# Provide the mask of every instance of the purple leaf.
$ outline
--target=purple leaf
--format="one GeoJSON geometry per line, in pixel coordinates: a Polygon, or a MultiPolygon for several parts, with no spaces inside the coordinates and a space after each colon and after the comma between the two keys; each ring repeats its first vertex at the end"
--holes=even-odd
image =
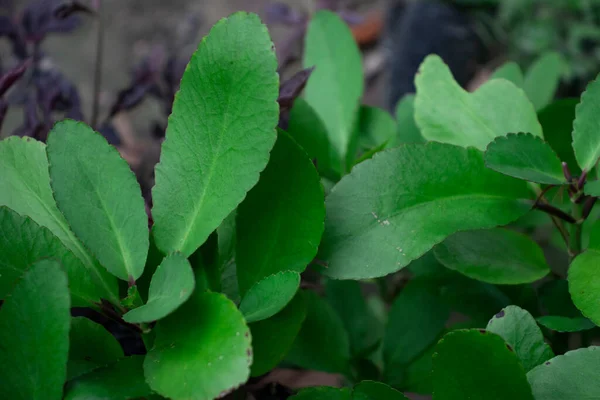
{"type": "Polygon", "coordinates": [[[301,23],[305,21],[306,17],[288,5],[288,4],[277,2],[271,4],[267,6],[266,11],[266,22],[269,24],[279,24],[292,25],[301,23]]]}
{"type": "Polygon", "coordinates": [[[8,105],[4,100],[0,98],[0,128],[1,130],[2,126],[8,107],[8,105]]]}
{"type": "Polygon", "coordinates": [[[94,14],[95,11],[78,1],[70,1],[59,5],[54,9],[54,16],[59,19],[64,19],[76,13],[81,13],[94,14]]]}
{"type": "Polygon", "coordinates": [[[309,67],[311,68],[304,69],[298,72],[288,80],[282,83],[280,87],[278,101],[281,111],[288,111],[293,105],[294,100],[298,97],[305,86],[309,78],[315,67],[309,67]]]}
{"type": "Polygon", "coordinates": [[[10,87],[24,74],[27,69],[31,64],[31,58],[23,63],[15,67],[4,74],[0,78],[0,96],[3,96],[10,87]]]}
{"type": "Polygon", "coordinates": [[[151,85],[145,84],[139,84],[122,90],[118,93],[116,101],[111,108],[110,113],[111,117],[122,111],[130,110],[142,102],[149,91],[151,85]]]}
{"type": "Polygon", "coordinates": [[[18,26],[13,21],[10,17],[6,16],[0,16],[0,37],[5,36],[8,38],[11,43],[12,47],[13,54],[18,58],[22,60],[26,58],[28,54],[26,45],[25,40],[18,26]]]}
{"type": "Polygon", "coordinates": [[[21,17],[21,25],[24,31],[27,40],[36,43],[41,42],[49,32],[70,32],[79,26],[80,21],[76,15],[60,19],[55,16],[55,10],[61,3],[57,0],[39,0],[32,2],[25,8],[21,17]]]}
{"type": "Polygon", "coordinates": [[[97,131],[102,134],[106,139],[108,143],[114,146],[118,146],[122,143],[118,132],[112,123],[108,122],[102,125],[97,131]]]}

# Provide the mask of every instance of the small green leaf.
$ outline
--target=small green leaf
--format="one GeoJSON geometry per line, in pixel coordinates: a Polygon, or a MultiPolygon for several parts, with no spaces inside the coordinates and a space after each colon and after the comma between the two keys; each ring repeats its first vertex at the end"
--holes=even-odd
{"type": "Polygon", "coordinates": [[[513,349],[509,347],[499,335],[483,330],[458,330],[446,334],[436,347],[436,352],[433,356],[433,370],[432,375],[434,400],[480,399],[493,400],[505,400],[509,399],[530,400],[534,399],[522,366],[513,349]]]}
{"type": "Polygon", "coordinates": [[[102,293],[105,298],[117,304],[119,299],[118,292],[117,279],[110,274],[94,260],[70,228],[64,217],[58,209],[50,185],[50,177],[48,171],[48,162],[44,144],[29,138],[21,138],[13,136],[0,142],[0,206],[5,205],[19,214],[30,218],[39,225],[47,228],[84,264],[88,274],[98,287],[98,292],[102,293]]]}
{"type": "Polygon", "coordinates": [[[524,79],[523,88],[536,109],[540,110],[551,102],[554,97],[562,76],[564,67],[564,61],[561,55],[557,52],[547,52],[546,54],[542,54],[529,68],[526,73],[524,79]]]}
{"type": "Polygon", "coordinates": [[[449,237],[434,248],[434,253],[439,262],[448,268],[457,271],[470,278],[493,284],[519,284],[533,282],[547,275],[550,271],[541,248],[530,238],[523,234],[503,228],[459,232],[449,237]]]}
{"type": "Polygon", "coordinates": [[[596,164],[600,155],[600,135],[597,134],[600,129],[600,121],[597,117],[600,112],[600,78],[589,83],[585,91],[581,96],[580,102],[577,106],[575,112],[575,119],[573,125],[572,144],[576,159],[582,170],[590,171],[596,164]]]}
{"type": "Polygon", "coordinates": [[[530,209],[529,194],[526,182],[519,181],[490,170],[483,165],[483,153],[475,149],[466,149],[446,144],[430,143],[426,145],[407,145],[379,153],[373,158],[358,165],[333,188],[326,200],[326,226],[318,257],[329,264],[321,273],[337,279],[361,279],[383,276],[401,269],[425,253],[448,236],[458,231],[487,228],[506,224],[525,214],[530,209]],[[470,207],[465,215],[465,204],[470,207]]]}
{"type": "Polygon", "coordinates": [[[144,356],[139,356],[134,356],[123,358],[107,366],[95,370],[68,383],[64,400],[98,400],[102,399],[119,400],[124,400],[144,398],[151,399],[152,392],[144,378],[142,365],[144,360],[144,356]]]}
{"type": "Polygon", "coordinates": [[[249,289],[241,300],[240,306],[240,310],[248,323],[260,321],[268,318],[276,314],[287,305],[297,292],[300,282],[300,274],[293,271],[283,271],[264,278],[249,289]]]}
{"type": "MultiPolygon", "coordinates": [[[[396,123],[390,114],[385,110],[375,107],[362,105],[359,111],[357,128],[359,131],[359,143],[363,150],[367,150],[390,144],[395,138],[397,128],[396,123]]],[[[353,162],[355,157],[351,157],[353,162]]]]}
{"type": "Polygon", "coordinates": [[[267,30],[257,15],[240,12],[218,21],[202,41],[188,64],[181,81],[181,88],[175,97],[159,164],[155,167],[156,183],[152,191],[154,224],[153,230],[158,248],[166,254],[178,250],[188,257],[196,250],[244,198],[249,189],[255,185],[269,158],[269,153],[276,139],[275,128],[278,122],[278,87],[277,62],[267,30]]]}
{"type": "Polygon", "coordinates": [[[369,351],[373,351],[381,340],[383,335],[383,327],[369,308],[363,295],[361,286],[359,282],[355,281],[328,280],[325,287],[327,298],[340,317],[349,336],[352,356],[357,358],[366,356],[369,351]]]}
{"type": "Polygon", "coordinates": [[[402,393],[381,382],[369,381],[363,381],[353,387],[352,400],[409,400],[402,393]]]}
{"type": "Polygon", "coordinates": [[[289,398],[291,400],[352,400],[351,393],[350,389],[346,388],[339,388],[323,386],[316,387],[309,387],[301,389],[297,394],[289,398]]]}
{"type": "Polygon", "coordinates": [[[417,92],[415,103],[415,118],[424,138],[430,141],[437,141],[466,147],[472,146],[482,150],[496,137],[516,132],[529,132],[536,136],[542,137],[542,130],[533,107],[523,91],[510,82],[499,79],[488,81],[472,94],[465,91],[454,79],[449,69],[438,55],[430,55],[423,62],[415,79],[417,92]]]}
{"type": "Polygon", "coordinates": [[[335,172],[334,165],[339,165],[340,162],[336,152],[331,147],[328,137],[327,129],[314,109],[302,98],[297,98],[290,112],[287,131],[292,137],[308,154],[311,159],[316,159],[317,170],[323,175],[336,180],[339,179],[339,172],[335,172]]]}
{"type": "Polygon", "coordinates": [[[524,84],[524,77],[521,69],[519,65],[515,62],[510,61],[505,63],[495,70],[493,74],[490,77],[490,79],[504,79],[509,81],[519,88],[523,88],[524,84]]]}
{"type": "Polygon", "coordinates": [[[141,190],[134,174],[125,160],[121,158],[117,150],[107,142],[105,138],[83,123],[70,120],[65,120],[56,124],[49,135],[47,149],[51,182],[57,204],[75,233],[110,273],[123,280],[134,280],[140,277],[144,268],[149,246],[148,231],[148,222],[141,190]]]}
{"type": "Polygon", "coordinates": [[[121,300],[121,304],[124,308],[129,309],[137,308],[142,306],[144,302],[142,299],[140,294],[136,285],[130,286],[127,290],[127,296],[121,300]]]}
{"type": "MultiPolygon", "coordinates": [[[[306,85],[304,92],[304,98],[315,110],[325,125],[331,145],[336,152],[336,159],[343,162],[346,158],[355,134],[355,126],[360,99],[363,93],[363,72],[360,52],[347,24],[337,15],[330,11],[322,10],[316,12],[309,23],[305,40],[303,64],[305,68],[316,67],[306,85]]],[[[343,165],[334,165],[336,172],[344,172],[347,167],[343,165]]]]}
{"type": "Polygon", "coordinates": [[[575,113],[576,107],[579,102],[578,98],[559,99],[538,112],[538,117],[543,129],[545,141],[549,144],[558,155],[560,160],[567,163],[572,173],[578,176],[581,172],[574,155],[574,151],[572,145],[572,140],[573,122],[575,118],[575,113]]]}
{"type": "Polygon", "coordinates": [[[596,197],[600,197],[600,180],[593,180],[595,181],[590,181],[585,184],[584,190],[585,194],[596,197]]]}
{"type": "Polygon", "coordinates": [[[103,326],[84,317],[75,317],[71,319],[71,326],[69,348],[69,360],[67,366],[67,381],[87,373],[95,369],[116,361],[124,356],[121,346],[114,336],[107,331],[103,326]]]}
{"type": "Polygon", "coordinates": [[[250,333],[242,315],[231,301],[223,295],[209,292],[197,292],[174,313],[159,321],[156,326],[156,337],[153,348],[148,352],[144,362],[144,369],[146,380],[152,389],[165,397],[179,399],[209,400],[226,394],[247,380],[252,362],[252,354],[250,333]]]}
{"type": "Polygon", "coordinates": [[[69,282],[72,306],[92,306],[102,298],[104,293],[92,278],[81,261],[70,252],[59,239],[46,228],[37,224],[28,217],[21,216],[7,207],[0,206],[0,265],[0,298],[5,298],[25,271],[32,264],[42,259],[49,258],[60,260],[69,278],[69,282]]]}
{"type": "Polygon", "coordinates": [[[399,101],[396,107],[395,114],[397,122],[397,131],[396,138],[391,141],[387,147],[390,148],[403,144],[421,144],[425,143],[425,139],[422,136],[415,120],[414,111],[415,94],[407,94],[399,101]]]}
{"type": "Polygon", "coordinates": [[[194,290],[195,285],[194,274],[188,260],[180,253],[172,253],[164,259],[157,269],[152,278],[149,289],[149,295],[147,303],[126,313],[123,318],[126,322],[133,323],[140,323],[149,322],[161,319],[172,313],[186,301],[191,295],[194,290]]]}
{"type": "Polygon", "coordinates": [[[537,322],[541,325],[551,330],[559,332],[577,332],[591,329],[596,327],[596,325],[588,319],[583,317],[579,317],[573,318],[561,316],[543,316],[537,318],[537,322]]]}
{"type": "Polygon", "coordinates": [[[516,306],[511,305],[503,309],[490,320],[487,326],[486,330],[500,336],[512,347],[519,358],[526,372],[555,356],[551,348],[545,343],[543,335],[534,318],[526,311],[516,306]]]}
{"type": "Polygon", "coordinates": [[[405,368],[430,346],[438,340],[444,329],[451,311],[439,294],[438,285],[427,281],[413,280],[407,284],[393,302],[389,312],[389,320],[385,330],[383,346],[383,353],[385,365],[385,374],[390,377],[405,368]]]}
{"type": "Polygon", "coordinates": [[[527,377],[531,386],[535,399],[544,400],[579,400],[600,398],[600,382],[597,378],[597,374],[600,369],[600,347],[595,346],[567,352],[563,355],[558,356],[539,366],[528,373],[527,377]]]}
{"type": "Polygon", "coordinates": [[[70,302],[66,275],[56,261],[44,260],[35,264],[24,274],[11,295],[7,296],[0,312],[0,398],[15,400],[61,400],[63,395],[63,387],[66,377],[66,369],[69,346],[70,310],[70,302]]]}
{"type": "Polygon", "coordinates": [[[285,308],[275,315],[267,319],[254,323],[249,324],[252,338],[252,344],[254,356],[254,360],[251,369],[251,376],[256,377],[264,374],[276,367],[279,362],[283,359],[291,347],[299,332],[306,316],[306,306],[302,292],[298,292],[292,300],[285,308]]]}
{"type": "Polygon", "coordinates": [[[301,330],[287,356],[286,360],[302,368],[333,373],[341,373],[349,376],[350,348],[348,335],[340,318],[335,311],[328,303],[312,291],[304,291],[307,308],[307,315],[301,330]]]}
{"type": "Polygon", "coordinates": [[[565,184],[566,180],[563,173],[560,160],[551,147],[540,138],[527,133],[519,133],[497,138],[488,145],[485,155],[485,162],[487,167],[504,174],[514,177],[532,182],[555,185],[565,184]]]}
{"type": "Polygon", "coordinates": [[[303,272],[315,255],[322,235],[325,215],[324,196],[317,172],[304,151],[284,132],[280,131],[267,168],[263,171],[259,182],[249,193],[237,212],[237,237],[236,260],[239,287],[242,295],[248,291],[251,286],[268,276],[281,271],[290,271],[303,272]]]}
{"type": "Polygon", "coordinates": [[[587,251],[577,256],[570,265],[568,272],[569,291],[574,304],[581,312],[584,316],[588,318],[598,326],[600,323],[600,307],[597,305],[600,304],[600,277],[598,273],[598,265],[600,265],[600,251],[593,249],[588,249],[587,251]]]}

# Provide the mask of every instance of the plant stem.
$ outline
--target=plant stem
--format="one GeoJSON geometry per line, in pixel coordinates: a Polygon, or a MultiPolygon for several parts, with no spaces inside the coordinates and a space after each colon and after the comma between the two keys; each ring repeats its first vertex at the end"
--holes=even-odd
{"type": "Polygon", "coordinates": [[[569,244],[568,248],[571,261],[581,252],[582,223],[582,206],[579,204],[573,203],[572,208],[572,215],[575,219],[577,221],[569,226],[569,244]]]}
{"type": "Polygon", "coordinates": [[[97,33],[96,48],[95,63],[93,95],[93,100],[91,122],[91,126],[95,129],[99,128],[97,126],[99,111],[99,100],[102,75],[103,47],[104,38],[103,31],[102,4],[101,0],[95,0],[97,23],[97,33]]]}

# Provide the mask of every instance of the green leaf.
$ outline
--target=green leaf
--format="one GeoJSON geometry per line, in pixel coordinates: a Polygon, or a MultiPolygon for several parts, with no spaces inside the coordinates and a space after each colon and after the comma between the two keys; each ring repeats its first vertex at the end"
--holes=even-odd
{"type": "Polygon", "coordinates": [[[555,101],[543,109],[539,111],[538,117],[543,129],[545,141],[549,144],[558,155],[560,160],[567,163],[572,173],[578,176],[581,171],[576,161],[572,145],[572,138],[573,122],[575,118],[575,111],[576,107],[579,102],[579,98],[568,98],[555,101]]]}
{"type": "Polygon", "coordinates": [[[300,274],[293,271],[283,271],[267,277],[258,282],[248,290],[242,299],[239,308],[248,323],[260,321],[268,318],[274,315],[283,309],[291,300],[297,292],[300,282],[300,274]]]}
{"type": "Polygon", "coordinates": [[[433,357],[433,370],[432,375],[434,400],[478,399],[495,400],[517,399],[522,400],[534,400],[526,377],[525,372],[515,353],[499,335],[483,330],[458,330],[446,334],[436,347],[436,352],[433,357]]]}
{"type": "Polygon", "coordinates": [[[6,297],[0,311],[0,398],[15,400],[62,400],[69,346],[70,302],[66,275],[57,262],[45,260],[33,265],[23,276],[10,296],[6,297]]]}
{"type": "Polygon", "coordinates": [[[139,356],[134,356],[123,358],[105,367],[95,370],[68,383],[64,400],[98,400],[102,399],[119,400],[124,400],[137,399],[142,397],[150,399],[152,392],[144,378],[142,365],[144,360],[144,356],[139,356]]]}
{"type": "Polygon", "coordinates": [[[510,230],[502,228],[459,232],[449,237],[434,248],[434,253],[439,262],[448,268],[457,271],[470,278],[493,284],[519,284],[533,282],[547,275],[550,271],[541,248],[529,236],[510,230]]]}
{"type": "Polygon", "coordinates": [[[439,294],[438,285],[426,281],[414,280],[409,282],[395,299],[389,311],[389,319],[385,331],[383,350],[386,376],[390,377],[401,369],[405,368],[430,346],[438,340],[444,329],[451,311],[439,294]]]}
{"type": "Polygon", "coordinates": [[[237,212],[237,237],[236,260],[239,287],[242,294],[246,293],[251,286],[268,276],[281,271],[290,271],[303,272],[315,255],[322,235],[325,215],[324,196],[317,172],[304,151],[284,132],[280,132],[268,165],[261,175],[260,181],[249,193],[237,212]]]}
{"type": "Polygon", "coordinates": [[[114,336],[106,330],[103,326],[84,317],[75,317],[71,319],[71,326],[69,348],[69,358],[67,366],[67,381],[87,373],[97,368],[107,365],[116,361],[124,356],[121,346],[114,336]]]}
{"type": "Polygon", "coordinates": [[[532,182],[555,185],[565,184],[566,180],[563,173],[560,160],[551,147],[540,138],[527,133],[519,133],[497,138],[488,145],[485,155],[485,162],[487,167],[504,174],[532,182]]]}
{"type": "Polygon", "coordinates": [[[381,382],[369,381],[363,381],[353,387],[352,400],[409,400],[402,393],[381,382]]]}
{"type": "Polygon", "coordinates": [[[0,258],[0,298],[5,298],[10,292],[21,276],[30,265],[40,260],[48,258],[60,260],[69,278],[72,307],[86,306],[92,306],[103,297],[104,293],[88,273],[80,259],[76,257],[65,247],[63,243],[46,228],[37,224],[28,217],[19,215],[7,207],[0,206],[0,254],[3,254],[0,258]]]}
{"type": "Polygon", "coordinates": [[[596,327],[596,325],[588,319],[583,317],[572,318],[568,317],[560,316],[543,316],[537,318],[537,322],[541,325],[551,330],[559,332],[577,332],[591,329],[596,327]]]}
{"type": "Polygon", "coordinates": [[[231,301],[223,295],[209,292],[197,292],[174,313],[157,323],[155,345],[148,353],[144,362],[144,370],[147,382],[154,391],[168,398],[211,399],[221,396],[237,387],[248,379],[252,357],[250,333],[242,315],[231,301]]]}
{"type": "Polygon", "coordinates": [[[0,142],[0,206],[6,205],[20,215],[30,217],[35,223],[48,229],[82,262],[104,298],[118,304],[118,291],[117,280],[111,275],[92,258],[89,253],[71,230],[65,218],[57,208],[50,185],[50,177],[48,171],[48,162],[44,144],[29,138],[21,138],[13,136],[0,142]]]}
{"type": "Polygon", "coordinates": [[[523,88],[524,84],[524,77],[521,69],[519,65],[515,62],[510,61],[505,63],[495,70],[493,74],[490,77],[490,79],[504,79],[509,81],[519,88],[523,88]]]}
{"type": "Polygon", "coordinates": [[[291,349],[287,356],[286,360],[302,368],[333,373],[341,373],[349,376],[350,346],[348,335],[340,318],[332,307],[328,303],[313,292],[306,290],[305,295],[307,310],[306,319],[291,349]]]}
{"type": "Polygon", "coordinates": [[[182,77],[181,88],[175,98],[162,149],[160,162],[156,167],[156,183],[152,191],[154,224],[153,230],[158,248],[166,254],[177,250],[189,257],[244,198],[249,189],[255,185],[269,158],[269,153],[275,141],[279,112],[277,103],[278,87],[277,62],[267,30],[257,15],[239,12],[217,22],[192,57],[182,77]]]}
{"type": "Polygon", "coordinates": [[[600,398],[600,382],[597,378],[597,373],[600,368],[600,347],[593,346],[572,351],[556,357],[532,370],[527,375],[530,384],[535,398],[546,400],[576,400],[600,398]]]}
{"type": "Polygon", "coordinates": [[[527,95],[537,110],[541,109],[550,103],[553,99],[561,79],[564,67],[564,61],[561,55],[557,52],[548,52],[539,57],[529,68],[526,73],[524,79],[523,87],[527,95]]]}
{"type": "Polygon", "coordinates": [[[600,180],[593,180],[595,181],[590,181],[585,184],[584,190],[585,194],[596,197],[600,197],[600,180]]]}
{"type": "Polygon", "coordinates": [[[335,162],[337,155],[329,143],[328,134],[324,124],[314,109],[302,98],[297,98],[290,112],[287,131],[290,135],[308,154],[311,159],[316,159],[316,166],[318,171],[323,175],[338,180],[340,175],[336,173],[333,166],[340,163],[338,158],[335,162]]]}
{"type": "Polygon", "coordinates": [[[350,389],[346,388],[339,388],[323,386],[316,387],[309,387],[301,389],[297,394],[289,398],[291,400],[351,400],[352,398],[350,389]]]}
{"type": "Polygon", "coordinates": [[[133,323],[140,323],[149,322],[161,319],[172,313],[184,303],[191,295],[194,290],[195,286],[194,274],[188,260],[180,253],[172,253],[164,259],[157,269],[152,278],[149,289],[149,295],[147,303],[126,313],[123,318],[126,322],[133,323]]]}
{"type": "Polygon", "coordinates": [[[600,251],[593,249],[588,249],[587,251],[577,256],[570,265],[568,272],[569,291],[574,304],[581,312],[584,316],[588,318],[598,326],[600,323],[600,308],[598,305],[600,302],[600,277],[598,274],[598,266],[600,263],[600,251]]]}
{"type": "MultiPolygon", "coordinates": [[[[348,26],[340,17],[331,11],[323,10],[316,12],[309,23],[305,41],[303,64],[304,68],[316,67],[306,85],[304,92],[304,99],[311,105],[325,125],[330,142],[337,155],[336,159],[343,163],[354,139],[355,132],[354,125],[356,121],[359,104],[364,89],[361,55],[348,26]]],[[[344,172],[348,166],[342,165],[334,165],[336,172],[344,172]]]]}
{"type": "Polygon", "coordinates": [[[525,214],[531,208],[524,199],[529,196],[527,184],[487,169],[483,163],[483,154],[475,149],[466,149],[446,144],[430,143],[426,145],[407,145],[380,153],[358,165],[336,185],[326,199],[326,226],[318,257],[328,263],[328,267],[321,273],[337,279],[361,279],[383,276],[401,269],[424,254],[436,244],[457,231],[487,228],[506,224],[525,214]],[[468,212],[463,208],[469,204],[468,212]]]}
{"type": "Polygon", "coordinates": [[[264,374],[276,367],[279,362],[283,359],[291,347],[299,332],[306,316],[306,306],[302,292],[298,292],[292,300],[285,308],[275,315],[267,319],[257,322],[249,324],[252,338],[252,344],[254,356],[254,360],[251,369],[251,376],[256,377],[264,374]]]}
{"type": "Polygon", "coordinates": [[[589,83],[585,91],[581,96],[580,102],[577,106],[575,112],[575,119],[573,123],[572,146],[578,163],[582,170],[590,171],[596,164],[600,155],[600,137],[597,133],[600,128],[600,121],[597,117],[600,112],[600,78],[589,83]]]}
{"type": "Polygon", "coordinates": [[[397,122],[397,133],[396,138],[391,141],[387,147],[388,148],[394,147],[403,144],[423,144],[425,142],[416,123],[414,113],[415,94],[407,94],[400,100],[396,106],[395,114],[397,122]]]}
{"type": "Polygon", "coordinates": [[[516,306],[511,305],[503,309],[490,320],[486,328],[487,331],[494,333],[500,336],[512,347],[519,358],[526,372],[555,356],[551,348],[545,343],[543,335],[534,318],[526,311],[516,306]]]}
{"type": "Polygon", "coordinates": [[[359,282],[355,281],[328,280],[325,287],[327,298],[340,317],[349,336],[351,348],[351,353],[353,358],[364,357],[369,351],[373,351],[381,340],[383,335],[383,327],[369,308],[363,295],[361,286],[359,282]]]}
{"type": "Polygon", "coordinates": [[[74,232],[110,273],[123,280],[134,280],[140,277],[144,268],[149,246],[148,231],[148,222],[141,190],[134,174],[125,160],[121,158],[117,150],[107,142],[105,138],[83,123],[70,120],[64,120],[56,124],[48,136],[47,147],[51,184],[57,204],[74,232]]]}
{"type": "Polygon", "coordinates": [[[542,137],[542,130],[536,116],[535,110],[523,91],[510,82],[498,79],[488,81],[473,93],[466,92],[454,79],[450,70],[438,55],[430,55],[423,62],[415,79],[417,92],[415,103],[415,118],[424,138],[430,141],[437,141],[466,147],[472,146],[482,150],[496,137],[516,132],[529,132],[536,136],[542,137]]]}
{"type": "MultiPolygon", "coordinates": [[[[385,110],[375,107],[362,105],[359,111],[357,128],[359,131],[359,142],[362,148],[367,150],[391,143],[395,137],[397,128],[396,123],[390,114],[385,110]]],[[[351,161],[354,161],[355,154],[351,161]]]]}

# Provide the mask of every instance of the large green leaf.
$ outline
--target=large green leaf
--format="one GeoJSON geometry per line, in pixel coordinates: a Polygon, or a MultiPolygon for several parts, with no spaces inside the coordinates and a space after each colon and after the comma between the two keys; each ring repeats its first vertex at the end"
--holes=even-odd
{"type": "Polygon", "coordinates": [[[155,345],[148,353],[144,362],[144,370],[147,382],[154,391],[166,397],[177,399],[210,400],[223,395],[237,387],[248,379],[252,357],[250,333],[242,315],[231,301],[223,295],[210,292],[197,292],[174,313],[157,323],[155,345]]]}
{"type": "Polygon", "coordinates": [[[540,138],[527,133],[519,133],[497,138],[488,145],[485,155],[486,166],[496,171],[510,176],[529,181],[539,183],[556,185],[565,184],[566,180],[563,173],[561,165],[561,161],[551,147],[540,138]]]}
{"type": "Polygon", "coordinates": [[[6,297],[0,311],[0,398],[15,400],[62,400],[69,346],[70,306],[67,277],[57,262],[46,260],[34,264],[23,276],[10,296],[6,297]]]}
{"type": "Polygon", "coordinates": [[[361,56],[359,50],[346,23],[337,15],[330,11],[322,10],[315,13],[309,24],[305,40],[303,63],[304,67],[316,67],[307,83],[304,92],[304,99],[312,106],[326,126],[330,142],[337,154],[336,158],[343,164],[333,167],[339,172],[344,172],[349,166],[343,165],[354,138],[355,132],[354,125],[356,121],[359,104],[364,88],[361,56]]]}
{"type": "Polygon", "coordinates": [[[333,373],[340,373],[350,375],[349,365],[350,361],[350,347],[348,335],[340,318],[335,311],[328,303],[313,292],[305,291],[305,297],[307,308],[307,314],[303,325],[285,360],[303,368],[333,373]]]}
{"type": "Polygon", "coordinates": [[[457,271],[470,278],[493,284],[516,284],[529,283],[542,278],[550,272],[542,250],[539,245],[526,235],[510,230],[502,228],[459,232],[449,237],[434,248],[434,253],[439,262],[448,268],[457,271]]]}
{"type": "Polygon", "coordinates": [[[346,388],[339,388],[323,386],[318,386],[316,387],[308,387],[301,390],[295,395],[289,398],[291,400],[352,400],[350,389],[346,388]]]}
{"type": "Polygon", "coordinates": [[[543,316],[537,318],[537,322],[541,325],[551,330],[559,332],[577,332],[591,329],[596,327],[596,325],[588,319],[583,317],[575,317],[573,318],[561,316],[543,316]]]}
{"type": "Polygon", "coordinates": [[[341,279],[359,279],[383,276],[402,268],[425,253],[435,245],[457,231],[487,228],[506,224],[525,214],[532,207],[526,199],[529,195],[527,184],[492,171],[484,166],[482,153],[475,149],[466,149],[446,144],[430,143],[426,145],[407,145],[380,153],[357,166],[333,188],[326,201],[326,226],[318,257],[329,264],[322,272],[331,277],[341,279]]]}
{"type": "Polygon", "coordinates": [[[325,215],[324,196],[317,172],[304,151],[284,132],[280,131],[268,165],[261,175],[260,181],[249,193],[237,212],[237,237],[236,260],[239,287],[242,294],[247,292],[251,286],[268,276],[281,271],[291,271],[302,272],[315,256],[322,235],[325,215]]]}
{"type": "Polygon", "coordinates": [[[537,136],[542,136],[542,130],[536,116],[535,110],[523,91],[510,82],[502,79],[494,79],[487,82],[473,93],[468,93],[454,80],[450,70],[438,55],[430,55],[422,62],[415,80],[417,91],[415,103],[415,117],[422,134],[427,140],[448,143],[466,147],[470,145],[482,150],[496,137],[517,132],[529,132],[537,136]]]}
{"type": "Polygon", "coordinates": [[[355,281],[328,280],[326,284],[326,292],[328,301],[336,311],[340,317],[344,325],[349,337],[351,348],[351,353],[353,357],[359,357],[367,355],[374,350],[380,341],[383,335],[383,327],[371,310],[368,306],[362,291],[360,283],[355,281]]]}
{"type": "Polygon", "coordinates": [[[600,128],[600,119],[597,118],[600,112],[600,79],[597,79],[588,84],[585,92],[581,95],[581,99],[575,110],[575,119],[573,123],[573,140],[572,144],[576,159],[582,170],[590,171],[596,164],[600,155],[600,135],[597,134],[600,128]]]}
{"type": "Polygon", "coordinates": [[[519,65],[515,62],[510,61],[505,63],[495,70],[489,79],[497,79],[501,78],[509,81],[519,88],[523,88],[524,84],[524,78],[523,73],[519,65]]]}
{"type": "Polygon", "coordinates": [[[567,163],[572,173],[578,176],[581,171],[576,161],[572,144],[572,133],[576,107],[579,101],[579,98],[567,98],[555,101],[543,109],[539,111],[538,117],[543,129],[545,141],[549,144],[558,155],[560,160],[567,163]]]}
{"type": "Polygon", "coordinates": [[[597,374],[600,369],[600,347],[594,346],[567,352],[552,359],[529,372],[527,376],[536,400],[572,400],[595,399],[600,398],[600,382],[597,378],[597,374]]]}
{"type": "Polygon", "coordinates": [[[397,122],[397,133],[396,138],[391,141],[387,147],[390,148],[402,144],[425,143],[425,142],[415,121],[414,112],[415,94],[407,94],[400,100],[396,106],[395,114],[397,122]]]}
{"type": "Polygon", "coordinates": [[[369,381],[363,381],[353,387],[352,400],[409,400],[402,393],[381,382],[369,381]]]}
{"type": "Polygon", "coordinates": [[[265,374],[275,367],[285,356],[289,350],[297,336],[306,317],[306,306],[302,292],[298,292],[292,300],[285,308],[275,315],[270,318],[254,323],[249,324],[252,338],[253,355],[254,359],[251,369],[251,376],[259,376],[265,374]]]}
{"type": "Polygon", "coordinates": [[[194,273],[187,259],[180,253],[172,253],[164,259],[157,269],[152,278],[149,289],[148,300],[146,304],[132,310],[123,315],[124,320],[131,323],[139,323],[155,321],[165,317],[176,310],[180,306],[190,297],[195,287],[194,273]]]}
{"type": "Polygon", "coordinates": [[[135,176],[125,160],[121,158],[117,150],[107,142],[105,138],[83,123],[65,119],[55,125],[48,137],[47,146],[51,184],[57,204],[75,233],[106,269],[114,275],[123,280],[134,280],[140,277],[144,268],[149,246],[148,231],[148,221],[140,188],[135,176]]]}
{"type": "Polygon", "coordinates": [[[534,318],[526,311],[516,306],[511,305],[503,309],[490,320],[487,326],[486,330],[499,335],[512,347],[519,358],[526,372],[555,356],[551,348],[545,343],[543,335],[534,318]]]}
{"type": "Polygon", "coordinates": [[[75,317],[71,319],[71,326],[69,348],[69,359],[67,367],[67,379],[69,380],[116,361],[124,356],[122,348],[113,335],[108,332],[103,326],[84,317],[75,317]]]}
{"type": "Polygon", "coordinates": [[[145,357],[137,355],[124,358],[102,368],[95,370],[68,383],[64,400],[127,400],[143,398],[151,399],[152,392],[147,383],[145,382],[142,365],[145,357]]]}
{"type": "Polygon", "coordinates": [[[158,248],[166,254],[176,250],[187,256],[191,255],[243,199],[249,189],[255,185],[269,158],[269,153],[276,139],[275,128],[278,122],[278,87],[277,62],[267,30],[256,15],[240,12],[219,21],[202,41],[183,74],[181,88],[175,98],[162,149],[160,162],[156,168],[156,183],[152,192],[154,225],[153,230],[158,248]]]}
{"type": "Polygon", "coordinates": [[[116,303],[118,302],[118,291],[117,280],[112,276],[94,260],[72,231],[64,217],[57,208],[50,185],[50,178],[48,170],[48,162],[44,144],[29,138],[21,138],[12,136],[0,142],[0,205],[7,206],[21,215],[29,217],[39,225],[47,228],[81,261],[96,284],[103,297],[116,303]]]}
{"type": "Polygon", "coordinates": [[[401,369],[405,368],[430,346],[438,340],[444,329],[451,311],[440,295],[437,283],[418,280],[413,280],[407,284],[394,301],[389,311],[389,319],[385,331],[383,346],[383,351],[385,366],[385,372],[389,379],[401,369]]]}
{"type": "Polygon", "coordinates": [[[524,369],[515,353],[499,335],[483,330],[458,330],[446,334],[436,347],[436,352],[433,356],[433,370],[432,375],[434,400],[480,399],[493,400],[505,400],[509,399],[528,400],[534,399],[526,377],[524,369]]]}
{"type": "Polygon", "coordinates": [[[542,55],[530,66],[525,75],[524,79],[523,88],[536,109],[540,110],[551,102],[559,85],[565,64],[563,59],[560,53],[552,51],[542,55]]]}
{"type": "Polygon", "coordinates": [[[65,247],[63,243],[46,228],[37,224],[28,217],[19,215],[7,207],[0,206],[0,255],[0,298],[5,298],[25,271],[32,264],[42,259],[49,258],[60,260],[69,278],[69,288],[71,295],[72,306],[90,306],[99,301],[104,293],[92,278],[81,261],[65,247]]]}
{"type": "Polygon", "coordinates": [[[574,304],[581,312],[586,317],[593,321],[596,325],[600,325],[600,277],[598,274],[598,265],[600,265],[600,251],[593,249],[588,249],[587,251],[577,256],[570,265],[568,272],[569,291],[574,304]]]}
{"type": "Polygon", "coordinates": [[[248,290],[242,299],[240,305],[240,310],[248,323],[255,322],[266,319],[274,315],[283,309],[291,300],[297,292],[300,282],[300,274],[294,271],[283,271],[267,277],[258,282],[248,290]]]}

